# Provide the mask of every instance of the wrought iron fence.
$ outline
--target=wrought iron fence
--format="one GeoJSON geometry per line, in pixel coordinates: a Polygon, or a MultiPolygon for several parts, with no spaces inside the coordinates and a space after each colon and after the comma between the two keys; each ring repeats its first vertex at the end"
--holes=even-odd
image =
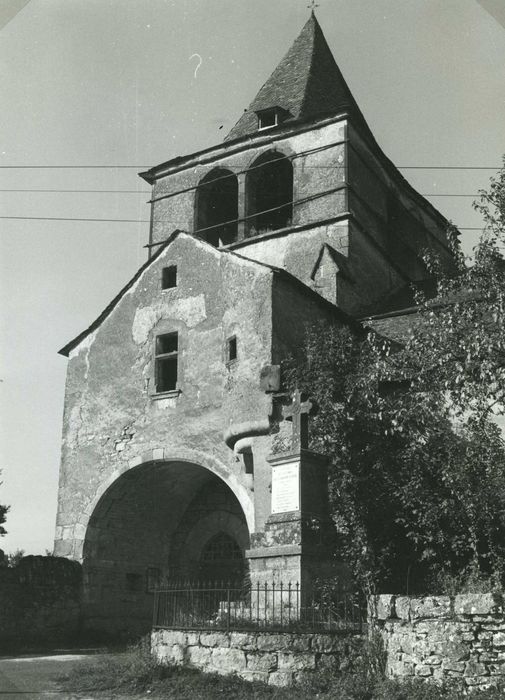
{"type": "Polygon", "coordinates": [[[299,583],[258,584],[244,588],[231,584],[207,584],[199,582],[173,582],[155,591],[153,623],[154,628],[228,630],[277,630],[362,632],[366,619],[366,610],[360,597],[350,593],[333,594],[329,600],[327,596],[306,595],[299,583]]]}

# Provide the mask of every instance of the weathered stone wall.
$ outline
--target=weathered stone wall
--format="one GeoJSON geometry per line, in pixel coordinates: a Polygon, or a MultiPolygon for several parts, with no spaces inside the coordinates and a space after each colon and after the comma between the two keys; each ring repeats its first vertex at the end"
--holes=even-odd
{"type": "Polygon", "coordinates": [[[56,540],[56,554],[81,559],[84,540],[89,519],[105,490],[122,474],[143,463],[167,460],[194,462],[223,478],[238,497],[251,529],[254,521],[252,492],[243,468],[222,438],[224,430],[234,423],[262,421],[267,425],[272,401],[259,387],[260,369],[271,361],[271,271],[251,263],[223,256],[206,244],[178,238],[150,267],[103,322],[70,355],[67,377],[56,540]],[[174,331],[179,333],[179,394],[157,395],[154,389],[154,339],[156,335],[174,331]],[[161,269],[170,264],[178,265],[178,287],[161,291],[161,269]],[[228,367],[226,363],[226,338],[237,335],[239,359],[228,367]]]}
{"type": "Polygon", "coordinates": [[[235,538],[242,549],[249,546],[249,534],[262,528],[270,510],[270,468],[264,457],[270,452],[275,408],[272,397],[260,384],[261,369],[276,363],[302,340],[305,320],[328,316],[330,305],[313,292],[300,293],[300,282],[268,267],[215,248],[182,232],[159,254],[93,329],[70,350],[66,390],[55,553],[84,562],[84,609],[87,629],[106,629],[122,635],[147,631],[152,609],[150,578],[197,574],[197,556],[208,538],[218,529],[235,538]],[[155,339],[159,334],[178,332],[178,373],[177,390],[157,393],[155,386],[155,339]],[[184,514],[199,493],[221,483],[235,500],[232,509],[216,510],[213,518],[199,507],[199,522],[191,521],[191,532],[184,514]],[[177,287],[164,290],[161,284],[163,267],[177,265],[177,287]],[[226,340],[233,335],[237,342],[237,359],[228,362],[226,340]],[[250,452],[252,463],[246,464],[242,454],[232,448],[239,439],[250,452]]]}
{"type": "MultiPolygon", "coordinates": [[[[388,256],[381,252],[373,235],[370,227],[365,228],[351,219],[349,227],[349,276],[339,275],[339,295],[343,295],[346,301],[346,311],[353,315],[359,316],[376,306],[378,301],[387,297],[391,292],[405,286],[412,279],[402,273],[400,267],[394,266],[388,256]]],[[[421,275],[414,275],[413,279],[418,279],[421,275]]]]}
{"type": "Polygon", "coordinates": [[[427,248],[432,248],[446,260],[450,259],[446,238],[446,219],[414,191],[391,164],[362,135],[348,118],[323,120],[308,127],[291,127],[272,136],[259,132],[250,136],[246,143],[227,143],[171,161],[158,167],[153,180],[153,200],[151,238],[154,242],[165,240],[176,226],[192,232],[196,230],[196,186],[216,168],[224,168],[238,177],[238,221],[237,240],[226,247],[253,259],[282,267],[328,298],[327,283],[313,277],[313,271],[320,257],[322,244],[328,244],[343,257],[343,269],[339,270],[337,294],[332,293],[332,300],[349,313],[360,315],[378,305],[393,291],[412,282],[424,279],[427,274],[419,255],[427,248]],[[255,166],[257,158],[271,151],[290,157],[293,168],[293,216],[291,225],[283,229],[252,236],[247,218],[248,187],[246,170],[255,166]]]}
{"type": "Polygon", "coordinates": [[[26,648],[40,644],[48,645],[67,642],[76,637],[80,630],[81,616],[81,569],[80,564],[56,557],[28,556],[22,559],[17,566],[10,568],[0,566],[0,649],[7,651],[17,648],[26,648]]]}
{"type": "Polygon", "coordinates": [[[367,229],[389,258],[393,260],[407,272],[416,273],[414,257],[422,252],[424,248],[431,247],[449,262],[450,256],[447,247],[446,229],[447,223],[444,217],[426,200],[420,195],[399,175],[394,167],[386,167],[387,161],[379,157],[353,125],[348,123],[348,167],[349,209],[367,229]]]}
{"type": "Polygon", "coordinates": [[[461,679],[468,686],[496,686],[505,682],[505,616],[502,596],[497,594],[466,594],[462,595],[416,598],[382,595],[377,597],[371,606],[371,612],[382,635],[387,653],[387,675],[406,677],[413,676],[436,680],[447,678],[461,679]]]}
{"type": "Polygon", "coordinates": [[[180,631],[164,629],[157,629],[152,632],[151,641],[153,654],[162,663],[193,667],[205,672],[226,675],[235,674],[246,680],[264,682],[272,685],[283,686],[289,685],[305,674],[330,668],[345,669],[352,657],[358,655],[362,642],[361,636],[345,636],[332,634],[202,631],[180,631]]]}

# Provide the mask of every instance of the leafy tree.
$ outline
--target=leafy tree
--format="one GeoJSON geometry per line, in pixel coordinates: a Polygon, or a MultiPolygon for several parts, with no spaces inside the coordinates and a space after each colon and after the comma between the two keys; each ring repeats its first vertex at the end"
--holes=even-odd
{"type": "Polygon", "coordinates": [[[493,417],[504,411],[505,385],[505,264],[501,254],[505,235],[505,160],[503,168],[474,206],[483,214],[486,226],[470,266],[462,254],[453,228],[449,232],[455,263],[451,270],[444,269],[436,259],[427,255],[425,260],[437,284],[435,298],[417,294],[418,313],[410,317],[409,327],[395,343],[372,328],[366,338],[354,336],[348,329],[319,325],[310,329],[298,357],[284,365],[286,384],[299,387],[317,399],[320,408],[311,425],[312,446],[330,456],[330,494],[333,517],[339,537],[339,552],[366,587],[398,592],[432,589],[437,577],[473,572],[480,576],[503,578],[505,566],[505,443],[493,417]]]}
{"type": "Polygon", "coordinates": [[[13,552],[12,552],[7,555],[7,560],[9,568],[14,568],[18,565],[21,560],[25,555],[25,551],[19,548],[13,552]]]}

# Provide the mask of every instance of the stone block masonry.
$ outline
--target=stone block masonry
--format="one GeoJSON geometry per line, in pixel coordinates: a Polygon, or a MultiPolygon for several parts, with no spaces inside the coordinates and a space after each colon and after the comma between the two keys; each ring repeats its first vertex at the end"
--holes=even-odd
{"type": "Polygon", "coordinates": [[[349,659],[359,655],[362,644],[362,636],[356,635],[301,633],[282,633],[258,631],[239,632],[231,631],[201,631],[156,629],[152,632],[151,641],[153,654],[162,663],[193,667],[204,672],[238,676],[248,681],[259,681],[278,686],[287,686],[306,674],[330,668],[343,669],[349,664],[349,659]]]}
{"type": "Polygon", "coordinates": [[[420,677],[433,680],[460,679],[466,686],[484,688],[494,686],[505,687],[505,618],[503,596],[496,593],[448,596],[406,597],[401,596],[381,595],[371,601],[370,612],[382,636],[387,654],[387,675],[398,677],[420,677]]]}

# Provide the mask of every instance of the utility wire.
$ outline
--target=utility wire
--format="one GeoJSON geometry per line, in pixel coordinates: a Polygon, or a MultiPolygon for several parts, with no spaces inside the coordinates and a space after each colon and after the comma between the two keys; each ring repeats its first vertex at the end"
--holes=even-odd
{"type": "MultiPolygon", "coordinates": [[[[147,195],[151,194],[151,191],[125,190],[94,190],[46,189],[4,189],[0,188],[0,192],[45,193],[103,193],[126,194],[140,194],[147,195]]],[[[427,197],[475,197],[479,196],[479,193],[471,194],[449,193],[418,193],[422,196],[427,197]]],[[[209,182],[215,182],[214,180],[209,182]]]]}
{"type": "MultiPolygon", "coordinates": [[[[338,187],[314,194],[298,200],[291,200],[283,203],[275,207],[256,212],[245,217],[225,221],[211,226],[198,229],[192,232],[195,234],[213,229],[244,221],[251,218],[278,210],[282,209],[288,206],[301,204],[333,193],[344,189],[342,185],[338,187]]],[[[135,223],[150,223],[150,219],[142,220],[122,219],[85,218],[47,217],[13,216],[0,216],[0,219],[27,220],[75,221],[108,222],[135,223]]],[[[154,220],[158,222],[170,223],[175,226],[184,224],[183,222],[162,218],[154,220]]]]}
{"type": "MultiPolygon", "coordinates": [[[[23,216],[0,216],[1,220],[28,220],[51,221],[88,222],[103,222],[126,223],[150,223],[150,219],[141,220],[135,219],[119,219],[97,218],[58,217],[45,217],[23,216]]],[[[195,234],[200,231],[223,226],[242,221],[244,219],[228,221],[224,222],[211,227],[207,227],[207,229],[199,229],[193,232],[195,234]]],[[[465,227],[455,226],[459,231],[469,230],[481,231],[485,228],[484,225],[480,227],[465,227]]],[[[175,226],[183,222],[177,222],[167,219],[156,219],[155,223],[160,222],[169,223],[175,226]]],[[[253,215],[254,217],[272,210],[265,210],[265,212],[258,212],[253,215]]],[[[317,221],[313,221],[314,225],[317,225],[317,221]]],[[[281,206],[286,206],[290,203],[287,203],[281,206]]]]}
{"type": "Polygon", "coordinates": [[[97,190],[63,189],[4,189],[0,188],[0,192],[14,192],[37,193],[37,192],[44,193],[115,193],[122,194],[120,193],[139,194],[151,194],[151,191],[143,190],[145,191],[133,190],[97,190]]]}
{"type": "MultiPolygon", "coordinates": [[[[138,165],[0,165],[0,169],[151,169],[152,166],[138,165]]],[[[499,170],[503,167],[502,165],[492,166],[451,166],[429,165],[420,165],[398,166],[395,168],[405,170],[411,169],[432,170],[499,170]]],[[[325,169],[335,166],[329,166],[313,165],[308,167],[325,169]]],[[[234,164],[240,167],[245,167],[240,164],[234,164]]]]}
{"type": "MultiPolygon", "coordinates": [[[[266,167],[273,164],[289,160],[290,161],[311,154],[321,152],[342,144],[343,142],[340,140],[311,149],[307,149],[298,153],[285,155],[281,153],[278,157],[272,158],[256,165],[246,166],[234,164],[235,167],[242,167],[242,170],[234,171],[230,171],[226,174],[210,179],[205,182],[200,181],[195,187],[195,185],[171,192],[152,198],[148,203],[153,203],[195,190],[206,185],[211,186],[220,181],[243,174],[247,174],[260,168],[266,167]]],[[[325,166],[334,169],[339,167],[345,170],[345,166],[339,165],[325,166]]]]}
{"type": "MultiPolygon", "coordinates": [[[[345,188],[347,184],[343,183],[338,187],[297,200],[293,200],[286,202],[281,205],[246,216],[203,228],[192,233],[196,233],[244,221],[254,217],[280,209],[290,205],[297,205],[335,192],[345,188]]],[[[78,217],[38,217],[16,216],[0,216],[0,219],[19,220],[74,221],[136,223],[150,223],[150,219],[146,220],[130,219],[113,219],[78,217]]],[[[282,155],[277,158],[273,158],[263,163],[249,167],[243,173],[270,165],[273,163],[293,159],[332,148],[343,143],[338,141],[323,146],[286,156],[282,155]]],[[[162,195],[148,202],[151,203],[198,189],[206,184],[213,185],[220,180],[228,179],[241,173],[235,172],[215,178],[204,183],[200,182],[198,185],[162,195]]],[[[168,223],[176,226],[181,223],[168,219],[156,219],[156,221],[168,223]]],[[[461,230],[481,230],[480,228],[468,227],[457,227],[461,230]]],[[[336,168],[345,166],[334,165],[329,167],[336,168]]],[[[92,166],[67,166],[71,167],[94,167],[92,166]]],[[[58,166],[39,166],[49,168],[58,166]]],[[[475,196],[473,195],[453,195],[457,196],[475,196]]],[[[95,166],[99,167],[114,167],[112,166],[95,166]]],[[[115,191],[101,191],[103,192],[119,192],[115,191]]],[[[16,167],[14,166],[0,166],[1,167],[16,167]]],[[[454,196],[446,194],[442,196],[454,196]]]]}
{"type": "Polygon", "coordinates": [[[0,169],[149,169],[150,166],[134,165],[0,165],[0,169]]]}
{"type": "MultiPolygon", "coordinates": [[[[224,221],[214,225],[194,230],[192,234],[199,234],[199,233],[246,221],[255,217],[283,209],[288,206],[295,206],[304,203],[345,190],[346,185],[339,185],[339,186],[295,200],[290,200],[274,207],[264,210],[258,211],[240,218],[224,221]]],[[[150,223],[152,219],[141,220],[135,219],[119,219],[58,217],[5,216],[0,216],[0,219],[19,220],[72,221],[106,222],[129,223],[150,223]]],[[[185,222],[175,221],[171,219],[159,218],[154,221],[168,223],[174,226],[184,225],[185,222]]],[[[461,230],[482,230],[483,227],[455,227],[461,230]]]]}
{"type": "MultiPolygon", "coordinates": [[[[331,142],[322,146],[292,154],[286,155],[282,154],[277,157],[256,165],[249,166],[241,166],[235,162],[234,167],[242,167],[242,170],[234,171],[229,171],[226,175],[222,175],[209,180],[205,182],[200,181],[198,184],[154,197],[148,203],[153,203],[193,191],[208,184],[209,186],[226,179],[243,174],[247,174],[256,169],[268,166],[274,163],[287,160],[292,161],[298,158],[327,150],[334,147],[342,145],[343,141],[339,141],[331,142]]],[[[328,166],[322,166],[318,165],[310,166],[304,163],[303,168],[310,167],[324,169],[341,169],[347,172],[348,166],[344,164],[335,164],[328,166]]],[[[457,168],[463,166],[446,166],[449,168],[457,168]]],[[[429,166],[419,166],[419,168],[426,168],[429,166]]],[[[440,166],[432,166],[437,169],[440,166]]]]}

